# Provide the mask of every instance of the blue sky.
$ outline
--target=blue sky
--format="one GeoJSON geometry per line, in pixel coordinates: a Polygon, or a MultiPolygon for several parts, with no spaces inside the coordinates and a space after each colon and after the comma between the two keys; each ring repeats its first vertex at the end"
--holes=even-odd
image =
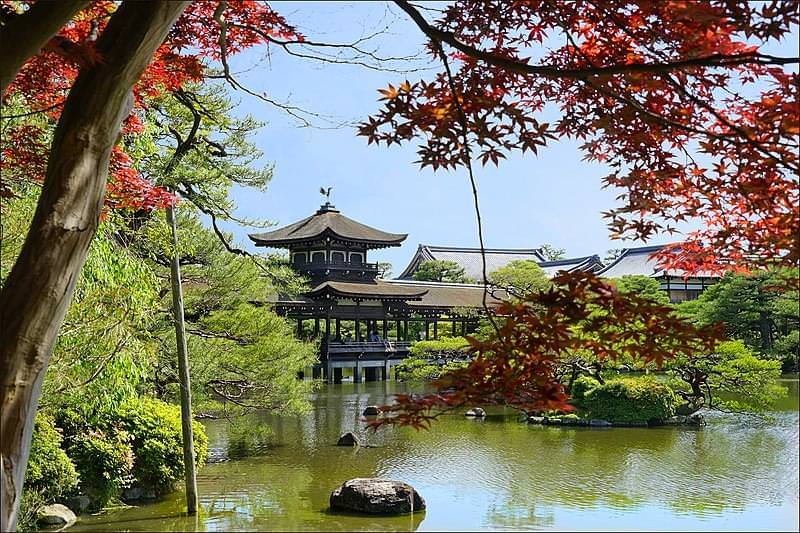
{"type": "MultiPolygon", "coordinates": [[[[233,191],[241,216],[271,220],[282,226],[312,214],[322,202],[319,186],[333,186],[332,202],[347,216],[381,229],[410,235],[402,247],[373,252],[370,261],[391,261],[395,275],[401,272],[420,243],[477,247],[476,225],[467,171],[435,172],[416,166],[416,145],[385,147],[368,146],[365,138],[356,136],[354,127],[327,129],[299,127],[295,119],[254,97],[235,92],[241,114],[248,113],[267,124],[255,135],[255,142],[264,153],[263,164],[274,165],[274,176],[268,191],[263,194],[248,190],[233,191]]],[[[547,243],[566,250],[569,256],[604,254],[608,248],[642,245],[611,240],[601,213],[616,205],[614,192],[601,189],[601,178],[609,172],[603,165],[584,163],[576,142],[562,140],[534,155],[513,155],[498,168],[476,166],[486,244],[490,247],[528,248],[547,243]]],[[[377,89],[407,78],[413,81],[427,74],[423,72],[400,73],[375,71],[356,66],[325,64],[289,56],[277,48],[265,59],[263,50],[245,53],[233,63],[234,70],[248,70],[238,76],[251,89],[269,94],[270,98],[330,116],[337,122],[358,122],[379,109],[377,89]]],[[[331,42],[349,42],[389,26],[387,31],[369,42],[383,55],[407,55],[422,51],[425,41],[420,31],[395,8],[389,11],[385,3],[281,2],[273,5],[309,39],[331,42]]],[[[253,249],[245,235],[249,229],[227,225],[241,243],[253,249]]],[[[426,57],[410,66],[430,66],[426,57]]],[[[670,242],[668,236],[650,243],[670,242]]]]}

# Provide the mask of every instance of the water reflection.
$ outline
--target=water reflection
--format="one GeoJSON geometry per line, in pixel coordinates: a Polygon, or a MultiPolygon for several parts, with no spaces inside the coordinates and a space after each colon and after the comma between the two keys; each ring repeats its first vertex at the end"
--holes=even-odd
{"type": "MultiPolygon", "coordinates": [[[[378,383],[330,385],[314,396],[315,410],[306,417],[280,418],[261,413],[251,421],[268,424],[274,431],[274,446],[262,451],[263,455],[209,465],[199,475],[202,513],[196,521],[181,514],[183,494],[177,493],[157,503],[83,519],[75,529],[86,530],[296,530],[355,531],[586,529],[688,529],[697,530],[798,529],[798,434],[797,381],[790,382],[790,396],[770,422],[718,416],[704,429],[668,428],[621,428],[607,429],[530,426],[516,422],[514,414],[496,410],[483,424],[457,415],[445,417],[428,432],[394,428],[373,433],[365,430],[360,414],[367,405],[385,403],[403,384],[378,383]],[[428,511],[411,516],[380,518],[327,513],[329,493],[345,479],[362,476],[380,476],[403,480],[415,486],[428,502],[428,511]],[[333,446],[338,435],[352,430],[373,447],[354,449],[333,446]]],[[[214,457],[226,457],[226,421],[212,421],[207,424],[214,457]]]]}

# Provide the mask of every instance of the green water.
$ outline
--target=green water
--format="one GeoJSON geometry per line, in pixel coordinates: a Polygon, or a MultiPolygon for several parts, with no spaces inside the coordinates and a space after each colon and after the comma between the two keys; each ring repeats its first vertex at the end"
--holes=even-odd
{"type": "Polygon", "coordinates": [[[329,385],[314,396],[312,413],[305,417],[283,418],[263,414],[249,418],[253,428],[264,422],[274,429],[276,445],[262,451],[263,455],[238,460],[226,459],[228,423],[214,420],[207,423],[213,457],[222,461],[206,466],[198,476],[201,512],[197,518],[182,515],[183,492],[174,493],[162,501],[81,518],[74,530],[155,531],[197,530],[206,531],[263,530],[371,531],[593,529],[640,530],[798,530],[798,381],[785,380],[791,392],[768,422],[748,417],[713,417],[706,428],[570,428],[533,426],[517,422],[513,414],[495,411],[483,422],[456,415],[446,416],[427,433],[398,428],[366,433],[360,415],[366,405],[388,403],[392,394],[406,389],[395,382],[329,385]],[[409,482],[427,499],[428,511],[402,517],[367,517],[328,513],[328,494],[346,479],[364,476],[385,477],[409,482]],[[340,433],[353,430],[374,447],[352,449],[333,446],[340,433]]]}

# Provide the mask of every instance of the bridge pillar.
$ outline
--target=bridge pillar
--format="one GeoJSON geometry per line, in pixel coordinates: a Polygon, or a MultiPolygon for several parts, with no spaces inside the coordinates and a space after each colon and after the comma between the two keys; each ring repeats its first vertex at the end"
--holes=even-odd
{"type": "MultiPolygon", "coordinates": [[[[358,360],[356,360],[356,366],[354,367],[353,374],[353,379],[354,383],[360,383],[361,381],[361,370],[360,365],[358,360]]],[[[369,369],[364,369],[367,370],[369,369]]]]}
{"type": "Polygon", "coordinates": [[[330,358],[326,363],[324,376],[328,384],[332,384],[333,382],[333,367],[332,369],[330,358]]]}
{"type": "Polygon", "coordinates": [[[389,361],[387,360],[381,370],[382,375],[381,376],[382,381],[388,381],[390,375],[390,371],[391,367],[389,361]]]}
{"type": "Polygon", "coordinates": [[[336,384],[341,384],[342,382],[342,368],[338,367],[334,368],[333,369],[333,383],[336,384]]]}

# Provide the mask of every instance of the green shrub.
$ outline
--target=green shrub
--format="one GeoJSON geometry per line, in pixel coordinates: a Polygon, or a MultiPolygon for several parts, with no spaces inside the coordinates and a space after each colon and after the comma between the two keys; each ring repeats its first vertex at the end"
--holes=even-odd
{"type": "Polygon", "coordinates": [[[595,378],[588,376],[579,376],[573,383],[570,392],[572,399],[579,402],[584,399],[585,395],[590,391],[600,386],[600,383],[595,378]]]}
{"type": "Polygon", "coordinates": [[[584,397],[579,403],[580,407],[589,412],[592,417],[607,420],[611,422],[623,422],[634,423],[663,421],[674,415],[677,399],[676,394],[667,386],[649,378],[624,378],[607,382],[585,393],[584,397]]]}
{"type": "MultiPolygon", "coordinates": [[[[182,428],[179,407],[151,398],[139,398],[126,401],[113,410],[92,415],[81,411],[78,407],[63,408],[56,413],[56,424],[64,429],[64,446],[68,455],[74,462],[80,475],[80,490],[92,500],[91,508],[98,508],[119,497],[122,490],[133,485],[162,494],[174,488],[175,483],[183,478],[182,428]]],[[[195,454],[198,465],[204,464],[208,455],[208,440],[203,426],[193,422],[195,454]]]]}
{"type": "Polygon", "coordinates": [[[464,361],[450,361],[441,366],[423,357],[412,356],[405,359],[395,367],[396,376],[401,380],[408,381],[427,381],[437,379],[443,375],[458,369],[466,367],[469,363],[464,361]]]}
{"type": "Polygon", "coordinates": [[[94,509],[100,508],[119,496],[121,490],[130,486],[133,480],[134,453],[130,443],[130,435],[123,431],[107,431],[91,428],[71,438],[66,452],[74,462],[80,474],[80,491],[91,499],[90,507],[94,509]]]}
{"type": "Polygon", "coordinates": [[[62,435],[55,425],[53,419],[41,413],[36,414],[30,454],[25,477],[25,490],[37,492],[45,502],[52,502],[68,494],[78,486],[78,474],[73,463],[61,447],[62,441],[62,435]]]}
{"type": "MultiPolygon", "coordinates": [[[[182,479],[184,472],[180,407],[152,398],[140,398],[123,403],[114,415],[115,421],[130,435],[134,458],[132,472],[136,485],[146,489],[151,489],[160,494],[173,490],[175,483],[182,479]]],[[[208,439],[201,423],[193,422],[195,455],[198,466],[205,464],[208,454],[208,439]]]]}
{"type": "Polygon", "coordinates": [[[466,353],[469,347],[468,341],[463,337],[444,337],[436,340],[426,340],[414,342],[410,350],[413,356],[431,356],[441,354],[447,354],[458,355],[462,353],[466,353]]]}

